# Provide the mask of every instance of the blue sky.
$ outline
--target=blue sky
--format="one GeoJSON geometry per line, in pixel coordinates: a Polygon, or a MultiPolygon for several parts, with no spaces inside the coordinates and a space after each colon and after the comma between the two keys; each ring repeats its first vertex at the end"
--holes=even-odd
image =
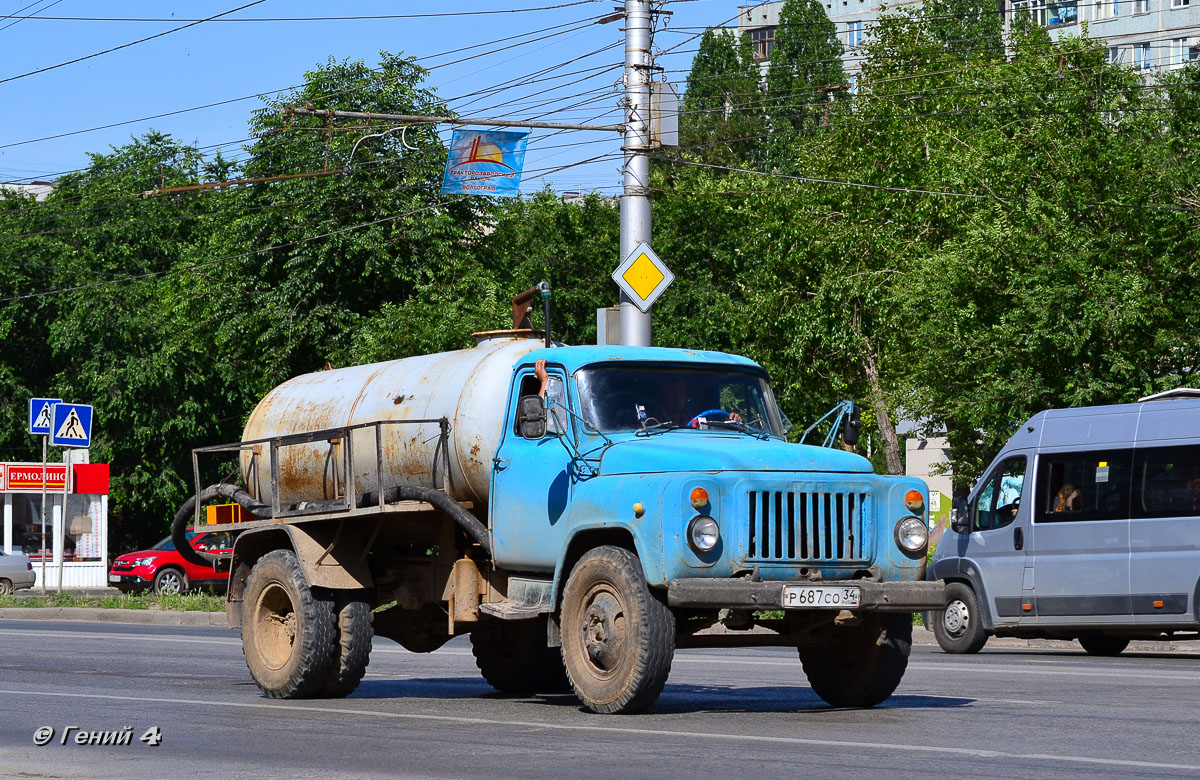
{"type": "MultiPolygon", "coordinates": [[[[251,95],[270,94],[301,82],[304,72],[329,59],[362,59],[374,66],[379,50],[403,52],[435,67],[428,82],[455,110],[525,119],[536,116],[550,121],[619,122],[616,86],[623,57],[621,23],[586,24],[623,4],[605,0],[525,13],[469,15],[463,13],[560,5],[574,0],[446,0],[442,3],[378,0],[344,0],[334,3],[305,0],[268,0],[224,18],[266,18],[451,13],[448,17],[341,21],[212,21],[107,54],[27,77],[23,74],[115,47],[244,5],[251,0],[194,1],[0,0],[0,99],[4,108],[0,129],[0,182],[53,178],[56,174],[86,166],[88,152],[105,152],[152,128],[201,147],[220,145],[226,157],[239,158],[250,112],[262,104],[256,99],[49,140],[27,141],[251,95]],[[547,76],[596,67],[596,71],[510,89],[469,105],[459,96],[580,57],[547,76]],[[14,19],[30,14],[49,17],[109,17],[171,19],[165,22],[14,19]],[[554,26],[558,29],[453,54],[442,53],[554,26]],[[546,35],[554,36],[454,64],[444,63],[546,35]]],[[[619,191],[619,160],[610,159],[554,171],[548,170],[620,150],[616,134],[534,130],[527,157],[524,191],[540,189],[548,180],[555,190],[619,191]]],[[[686,41],[704,27],[724,23],[737,13],[738,0],[686,0],[667,4],[674,16],[654,40],[658,49],[679,48],[659,59],[671,80],[684,80],[698,40],[686,41]]]]}

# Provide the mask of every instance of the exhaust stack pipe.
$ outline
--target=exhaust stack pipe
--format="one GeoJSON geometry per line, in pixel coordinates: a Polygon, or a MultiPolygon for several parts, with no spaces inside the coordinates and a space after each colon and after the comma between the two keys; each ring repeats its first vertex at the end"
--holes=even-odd
{"type": "Polygon", "coordinates": [[[533,308],[532,302],[535,297],[540,296],[543,302],[545,347],[552,347],[552,341],[550,329],[550,316],[551,308],[550,304],[551,292],[548,282],[542,281],[535,286],[515,295],[512,300],[512,330],[532,330],[533,328],[530,316],[533,308]]]}

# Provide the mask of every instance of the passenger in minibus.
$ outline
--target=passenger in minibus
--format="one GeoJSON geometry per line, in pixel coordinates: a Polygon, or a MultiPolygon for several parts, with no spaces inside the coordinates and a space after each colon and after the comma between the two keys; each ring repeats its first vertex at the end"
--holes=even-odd
{"type": "Polygon", "coordinates": [[[1081,507],[1081,491],[1074,485],[1070,483],[1065,483],[1056,495],[1052,507],[1052,512],[1078,511],[1081,507]]]}

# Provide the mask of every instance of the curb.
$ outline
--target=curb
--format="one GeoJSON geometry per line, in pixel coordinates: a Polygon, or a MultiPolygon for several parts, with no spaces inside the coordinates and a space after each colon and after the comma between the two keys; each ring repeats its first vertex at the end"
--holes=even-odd
{"type": "Polygon", "coordinates": [[[17,608],[0,608],[0,620],[39,620],[72,621],[151,625],[188,626],[211,626],[228,627],[225,612],[111,609],[68,607],[17,608]]]}
{"type": "MultiPolygon", "coordinates": [[[[1066,650],[1081,653],[1085,652],[1075,640],[1027,639],[989,636],[983,651],[999,649],[1040,650],[1066,650]]],[[[1128,647],[1121,655],[1132,653],[1161,654],[1165,653],[1200,654],[1200,641],[1135,641],[1130,642],[1128,647]]],[[[913,637],[913,646],[938,646],[932,631],[920,626],[914,626],[913,637]]]]}

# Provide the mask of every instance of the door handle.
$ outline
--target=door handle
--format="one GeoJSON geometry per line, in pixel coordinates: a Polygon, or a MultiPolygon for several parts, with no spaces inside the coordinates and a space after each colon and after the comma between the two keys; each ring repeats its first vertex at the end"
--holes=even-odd
{"type": "Polygon", "coordinates": [[[498,472],[507,469],[510,460],[497,457],[495,457],[492,460],[495,468],[498,472]]]}
{"type": "Polygon", "coordinates": [[[1014,549],[1018,551],[1023,550],[1023,530],[1020,528],[1015,528],[1013,538],[1014,549]]]}

